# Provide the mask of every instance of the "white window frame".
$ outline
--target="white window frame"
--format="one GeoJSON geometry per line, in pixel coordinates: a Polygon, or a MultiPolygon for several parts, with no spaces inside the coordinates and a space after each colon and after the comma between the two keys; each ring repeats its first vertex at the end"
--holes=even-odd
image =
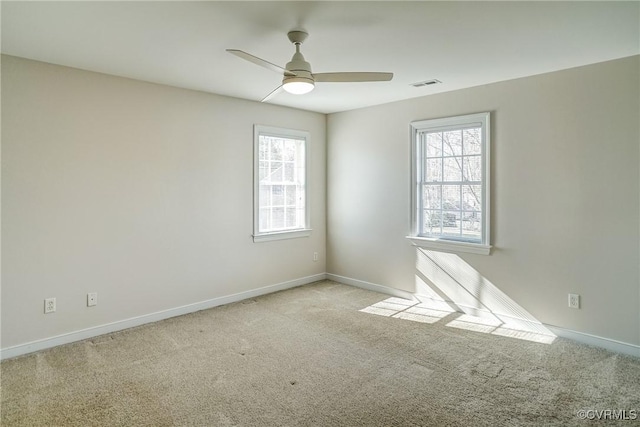
{"type": "Polygon", "coordinates": [[[417,121],[410,123],[411,139],[411,232],[407,237],[414,245],[430,249],[448,252],[460,252],[489,255],[491,250],[490,237],[490,112],[484,112],[475,114],[435,119],[417,121]],[[481,184],[483,197],[481,202],[482,216],[482,230],[480,243],[466,241],[452,236],[429,236],[420,233],[422,217],[422,203],[421,185],[424,168],[424,155],[421,148],[421,134],[430,131],[462,129],[479,125],[481,129],[482,180],[481,184]]]}
{"type": "Polygon", "coordinates": [[[296,238],[307,237],[311,235],[310,218],[310,199],[309,195],[310,159],[310,133],[306,131],[282,128],[260,125],[254,125],[254,225],[253,238],[254,242],[258,242],[296,238]],[[276,137],[304,140],[305,181],[304,202],[305,209],[304,220],[303,228],[276,230],[278,231],[262,232],[259,231],[260,196],[259,153],[260,135],[276,137]]]}

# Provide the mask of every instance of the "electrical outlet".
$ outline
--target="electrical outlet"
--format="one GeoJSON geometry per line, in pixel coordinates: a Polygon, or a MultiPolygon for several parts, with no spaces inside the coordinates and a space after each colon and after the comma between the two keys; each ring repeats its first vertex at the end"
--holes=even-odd
{"type": "Polygon", "coordinates": [[[571,308],[579,309],[580,307],[580,295],[576,294],[568,294],[568,306],[571,308]]]}
{"type": "Polygon", "coordinates": [[[87,296],[87,307],[96,306],[98,302],[98,298],[97,293],[88,293],[87,296]]]}
{"type": "Polygon", "coordinates": [[[318,252],[314,252],[313,255],[313,261],[318,261],[318,252]]]}
{"type": "Polygon", "coordinates": [[[44,312],[45,314],[52,313],[56,311],[56,298],[48,298],[44,300],[44,312]]]}

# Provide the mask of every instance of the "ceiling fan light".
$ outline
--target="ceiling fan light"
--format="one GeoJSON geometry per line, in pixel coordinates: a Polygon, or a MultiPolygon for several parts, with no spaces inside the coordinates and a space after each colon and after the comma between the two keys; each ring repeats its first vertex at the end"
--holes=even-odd
{"type": "Polygon", "coordinates": [[[298,79],[294,78],[290,78],[286,80],[283,84],[283,89],[289,93],[294,94],[305,94],[313,90],[314,86],[313,82],[312,82],[307,79],[298,79]]]}

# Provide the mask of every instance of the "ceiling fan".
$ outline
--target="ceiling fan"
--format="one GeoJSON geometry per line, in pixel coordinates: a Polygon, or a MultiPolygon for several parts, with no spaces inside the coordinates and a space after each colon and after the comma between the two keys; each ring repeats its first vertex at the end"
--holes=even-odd
{"type": "Polygon", "coordinates": [[[267,95],[262,101],[263,103],[277,94],[283,89],[288,92],[294,94],[304,94],[313,90],[316,82],[363,82],[390,81],[393,77],[393,73],[383,72],[346,72],[312,73],[310,64],[305,59],[300,50],[300,46],[308,36],[307,32],[303,30],[293,30],[287,33],[289,39],[295,46],[296,51],[291,60],[284,68],[245,52],[241,50],[233,49],[226,49],[226,51],[241,58],[258,65],[283,75],[282,85],[277,88],[267,95]]]}

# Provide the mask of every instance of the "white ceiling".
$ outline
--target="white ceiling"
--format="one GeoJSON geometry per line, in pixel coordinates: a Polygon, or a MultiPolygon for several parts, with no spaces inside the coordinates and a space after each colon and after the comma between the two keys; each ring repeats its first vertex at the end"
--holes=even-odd
{"type": "Polygon", "coordinates": [[[396,74],[391,82],[361,83],[318,83],[314,91],[305,95],[293,95],[283,92],[268,102],[325,113],[336,112],[553,71],[640,54],[640,2],[350,2],[270,1],[248,2],[115,2],[21,2],[1,1],[2,53],[98,72],[258,101],[280,84],[281,76],[224,52],[226,48],[241,49],[284,67],[295,51],[285,33],[294,28],[304,28],[311,34],[301,49],[315,72],[346,71],[388,71],[396,74]],[[440,85],[415,88],[409,84],[430,79],[442,80],[440,85]]]}

